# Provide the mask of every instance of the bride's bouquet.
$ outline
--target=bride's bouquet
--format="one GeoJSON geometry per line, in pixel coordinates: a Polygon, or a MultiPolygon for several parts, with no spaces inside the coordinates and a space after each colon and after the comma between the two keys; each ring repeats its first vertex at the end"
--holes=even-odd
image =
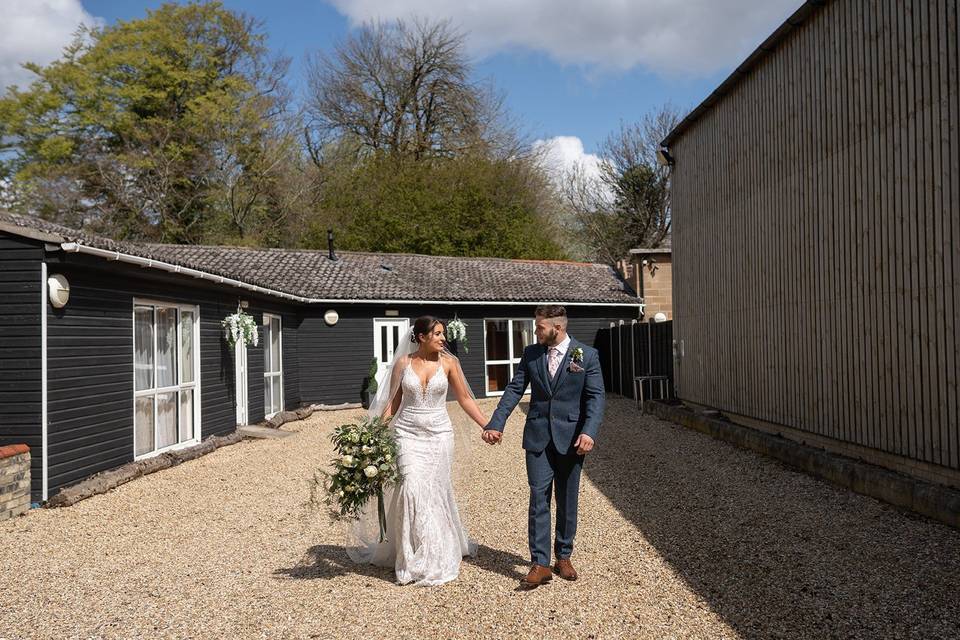
{"type": "Polygon", "coordinates": [[[311,503],[317,502],[316,490],[321,485],[324,490],[324,501],[331,509],[331,515],[337,520],[355,520],[360,518],[367,503],[371,498],[376,498],[381,542],[385,539],[386,521],[384,498],[384,489],[398,482],[400,477],[397,461],[397,443],[389,428],[389,420],[376,417],[362,420],[359,424],[347,424],[336,427],[331,437],[337,455],[332,461],[333,472],[321,471],[315,479],[311,503]]]}

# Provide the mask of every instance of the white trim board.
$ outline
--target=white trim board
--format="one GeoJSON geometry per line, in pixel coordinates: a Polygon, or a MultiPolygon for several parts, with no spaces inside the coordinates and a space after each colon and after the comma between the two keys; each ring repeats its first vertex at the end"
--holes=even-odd
{"type": "Polygon", "coordinates": [[[48,424],[48,408],[47,333],[48,324],[47,319],[47,289],[48,268],[45,261],[41,261],[41,294],[40,303],[41,325],[41,423],[42,489],[41,500],[45,502],[48,498],[49,483],[48,424]]]}

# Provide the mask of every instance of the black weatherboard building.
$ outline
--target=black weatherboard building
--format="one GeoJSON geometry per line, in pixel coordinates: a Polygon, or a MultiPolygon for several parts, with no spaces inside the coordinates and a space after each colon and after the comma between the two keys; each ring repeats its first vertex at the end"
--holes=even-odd
{"type": "Polygon", "coordinates": [[[579,263],[323,251],[118,243],[35,218],[0,212],[0,444],[27,443],[32,449],[32,500],[44,501],[64,487],[100,471],[233,431],[238,424],[256,423],[278,411],[306,405],[357,402],[373,359],[386,363],[414,317],[428,313],[467,323],[467,345],[455,345],[470,383],[479,397],[500,395],[525,347],[534,340],[532,314],[537,303],[561,303],[568,308],[571,334],[592,345],[612,323],[639,318],[641,302],[611,267],[579,263]],[[241,306],[260,324],[258,347],[229,348],[220,321],[241,306]],[[56,287],[68,287],[68,302],[59,309],[50,302],[56,287]]]}

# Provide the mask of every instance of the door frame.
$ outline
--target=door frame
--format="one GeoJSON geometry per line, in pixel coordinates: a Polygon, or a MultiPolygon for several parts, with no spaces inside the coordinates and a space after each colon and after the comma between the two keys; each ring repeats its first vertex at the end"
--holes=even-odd
{"type": "Polygon", "coordinates": [[[378,360],[378,368],[376,376],[378,384],[382,382],[383,375],[387,364],[391,362],[394,354],[396,350],[397,344],[393,345],[393,349],[386,355],[385,362],[381,361],[380,352],[379,328],[382,326],[398,326],[400,329],[398,333],[398,344],[409,331],[410,327],[410,318],[395,317],[377,317],[373,318],[373,356],[378,360]]]}
{"type": "Polygon", "coordinates": [[[238,426],[244,426],[249,424],[249,399],[248,358],[247,347],[242,340],[238,340],[234,345],[235,363],[235,398],[236,422],[238,426]]]}

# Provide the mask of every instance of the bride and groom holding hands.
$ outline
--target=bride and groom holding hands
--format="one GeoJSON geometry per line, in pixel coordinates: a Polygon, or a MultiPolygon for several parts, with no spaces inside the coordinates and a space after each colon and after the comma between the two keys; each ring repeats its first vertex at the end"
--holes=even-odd
{"type": "Polygon", "coordinates": [[[462,557],[476,554],[476,545],[469,538],[460,517],[452,485],[454,429],[446,409],[448,389],[469,417],[482,428],[482,439],[491,446],[500,443],[507,419],[530,386],[531,392],[522,442],[530,491],[528,526],[531,567],[520,586],[534,588],[550,581],[555,573],[567,580],[578,579],[571,558],[576,530],[580,473],[585,457],[594,447],[604,410],[604,386],[597,351],[567,335],[567,313],[562,306],[549,305],[536,308],[535,343],[527,347],[492,417],[487,418],[477,404],[457,358],[446,349],[444,322],[429,315],[416,319],[408,340],[399,346],[381,387],[370,408],[370,416],[390,416],[398,447],[398,464],[402,478],[387,500],[387,536],[383,541],[357,536],[347,544],[352,560],[393,567],[399,584],[438,585],[457,578],[462,557]],[[556,524],[551,535],[551,498],[556,499],[556,524]]]}

